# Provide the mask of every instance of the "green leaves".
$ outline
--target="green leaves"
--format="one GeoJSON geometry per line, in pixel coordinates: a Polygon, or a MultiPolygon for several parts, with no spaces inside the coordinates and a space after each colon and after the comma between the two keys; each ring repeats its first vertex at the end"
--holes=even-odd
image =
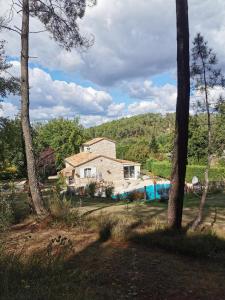
{"type": "Polygon", "coordinates": [[[42,124],[36,127],[36,133],[35,142],[38,152],[39,152],[48,147],[50,147],[55,150],[56,162],[56,167],[58,171],[63,168],[64,164],[63,162],[65,158],[69,156],[79,152],[79,148],[81,144],[85,141],[84,132],[84,128],[79,124],[79,120],[80,119],[76,118],[72,120],[68,120],[61,118],[49,121],[47,124],[42,124]]]}

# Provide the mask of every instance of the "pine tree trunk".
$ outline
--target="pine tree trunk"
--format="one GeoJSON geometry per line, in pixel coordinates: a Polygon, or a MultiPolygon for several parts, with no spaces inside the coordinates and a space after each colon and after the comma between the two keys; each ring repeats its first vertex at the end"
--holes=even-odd
{"type": "Polygon", "coordinates": [[[35,211],[39,215],[44,215],[47,213],[43,205],[43,201],[40,190],[38,181],[33,148],[29,115],[29,73],[28,69],[29,51],[29,0],[23,0],[22,6],[23,4],[22,14],[23,12],[22,21],[21,46],[21,115],[22,129],[24,138],[26,155],[28,177],[30,190],[35,211]]]}
{"type": "Polygon", "coordinates": [[[190,92],[190,78],[189,55],[189,33],[188,10],[188,4],[187,0],[176,0],[177,33],[177,72],[178,90],[176,112],[175,137],[171,179],[172,186],[170,192],[168,208],[168,225],[170,228],[180,230],[182,223],[183,200],[184,194],[187,159],[188,137],[189,112],[190,92]]]}
{"type": "Polygon", "coordinates": [[[200,202],[198,214],[192,225],[192,229],[194,230],[202,223],[203,219],[204,208],[205,206],[207,196],[209,188],[209,172],[211,165],[211,120],[209,104],[208,97],[207,83],[205,69],[205,64],[203,58],[202,59],[204,69],[204,73],[205,93],[205,104],[207,113],[207,117],[208,137],[208,143],[207,164],[205,172],[205,179],[204,188],[200,202]]]}

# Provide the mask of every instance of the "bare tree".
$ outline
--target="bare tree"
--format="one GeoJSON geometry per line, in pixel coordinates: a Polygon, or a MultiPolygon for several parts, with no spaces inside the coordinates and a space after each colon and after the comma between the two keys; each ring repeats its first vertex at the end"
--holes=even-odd
{"type": "Polygon", "coordinates": [[[1,27],[15,32],[19,33],[21,37],[21,115],[22,127],[25,145],[29,185],[35,212],[39,215],[46,215],[46,210],[44,206],[38,180],[32,139],[29,112],[29,107],[30,103],[29,98],[29,36],[30,30],[29,21],[30,17],[34,17],[38,18],[57,43],[68,51],[73,48],[80,47],[88,48],[93,43],[93,39],[88,39],[81,35],[77,21],[78,18],[83,18],[87,5],[92,5],[96,4],[96,0],[42,0],[18,0],[17,2],[13,1],[12,4],[22,12],[22,25],[21,29],[14,27],[10,27],[9,24],[2,24],[1,27]]]}
{"type": "Polygon", "coordinates": [[[188,0],[176,0],[177,35],[177,78],[178,86],[177,91],[176,120],[175,129],[174,148],[172,170],[171,179],[172,185],[170,193],[168,208],[168,226],[173,229],[180,229],[182,224],[182,219],[183,203],[185,180],[187,160],[188,136],[189,113],[190,91],[190,79],[189,56],[189,32],[188,9],[188,0]]]}
{"type": "Polygon", "coordinates": [[[212,49],[209,48],[207,43],[204,39],[202,35],[198,33],[193,41],[192,56],[191,75],[193,79],[194,85],[195,94],[199,96],[196,107],[202,112],[205,112],[207,117],[207,127],[208,131],[207,140],[207,163],[205,171],[205,178],[204,189],[201,197],[198,214],[192,226],[195,230],[202,221],[204,208],[209,187],[209,171],[211,166],[212,154],[212,128],[211,115],[215,110],[222,98],[220,97],[217,99],[211,95],[211,93],[215,87],[225,87],[225,79],[220,68],[216,67],[218,62],[215,54],[212,49]]]}

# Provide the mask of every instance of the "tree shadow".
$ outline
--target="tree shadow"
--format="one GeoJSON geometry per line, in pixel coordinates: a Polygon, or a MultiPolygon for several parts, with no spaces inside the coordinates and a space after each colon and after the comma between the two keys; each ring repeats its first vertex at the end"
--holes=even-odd
{"type": "MultiPolygon", "coordinates": [[[[148,233],[139,233],[134,231],[139,228],[137,223],[129,227],[128,241],[111,241],[111,229],[105,239],[97,239],[82,250],[70,255],[64,263],[49,265],[43,256],[41,264],[35,257],[28,265],[20,265],[16,260],[7,276],[9,287],[7,297],[2,292],[2,299],[15,299],[59,299],[94,300],[147,299],[178,299],[223,299],[225,288],[223,279],[225,275],[224,258],[220,255],[225,249],[225,242],[210,234],[188,236],[185,232],[177,233],[166,230],[158,230],[148,233]],[[218,259],[219,264],[215,264],[218,259]]],[[[0,286],[3,292],[3,286],[6,282],[0,271],[1,282],[0,286]]]]}

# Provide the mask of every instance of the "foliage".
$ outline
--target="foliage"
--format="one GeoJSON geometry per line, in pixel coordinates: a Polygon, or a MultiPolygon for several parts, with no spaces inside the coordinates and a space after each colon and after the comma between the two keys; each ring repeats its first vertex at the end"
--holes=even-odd
{"type": "Polygon", "coordinates": [[[26,166],[24,148],[21,125],[19,118],[12,120],[6,118],[0,117],[0,175],[2,179],[10,179],[13,177],[22,177],[26,175],[26,166]]]}
{"type": "Polygon", "coordinates": [[[97,183],[95,182],[90,182],[90,183],[86,185],[85,190],[85,191],[89,196],[89,197],[93,198],[94,197],[97,190],[97,183]]]}
{"type": "Polygon", "coordinates": [[[0,97],[2,98],[6,98],[8,94],[18,94],[20,86],[19,83],[19,79],[14,77],[14,76],[9,75],[8,69],[10,69],[12,65],[7,62],[7,58],[5,55],[4,44],[5,46],[5,41],[0,41],[0,97]]]}
{"type": "MultiPolygon", "coordinates": [[[[167,161],[160,162],[154,161],[149,164],[150,168],[149,171],[150,171],[155,175],[164,178],[170,179],[171,171],[171,164],[167,161]]],[[[187,167],[186,180],[187,182],[191,182],[192,178],[196,175],[200,181],[204,183],[204,175],[205,169],[206,167],[202,165],[188,165],[187,167]]],[[[225,177],[225,168],[224,168],[215,167],[210,169],[209,173],[209,177],[210,181],[223,181],[225,177]]]]}
{"type": "Polygon", "coordinates": [[[50,212],[53,217],[54,218],[60,220],[65,219],[69,214],[72,207],[71,202],[64,197],[62,199],[59,197],[57,193],[53,193],[48,205],[49,207],[50,212]]]}
{"type": "Polygon", "coordinates": [[[79,120],[80,119],[76,118],[72,120],[68,120],[61,118],[57,119],[54,119],[45,124],[38,124],[35,129],[36,134],[35,139],[35,143],[37,151],[39,152],[48,147],[50,147],[55,150],[56,160],[56,164],[57,170],[63,169],[63,162],[65,158],[79,152],[79,147],[84,141],[84,131],[83,127],[79,124],[79,120]]]}
{"type": "Polygon", "coordinates": [[[106,198],[111,198],[113,194],[114,188],[114,186],[113,185],[109,185],[105,187],[105,192],[106,198]]]}
{"type": "Polygon", "coordinates": [[[190,118],[189,127],[189,143],[188,160],[190,164],[192,162],[198,164],[202,164],[200,163],[206,164],[207,160],[207,130],[206,126],[202,126],[206,121],[205,117],[204,115],[200,115],[196,116],[196,115],[190,118]]]}
{"type": "Polygon", "coordinates": [[[149,146],[150,147],[150,151],[155,154],[158,153],[159,149],[159,146],[157,141],[155,135],[153,135],[149,146]]]}
{"type": "Polygon", "coordinates": [[[13,220],[13,211],[10,203],[7,199],[2,196],[0,196],[0,232],[2,232],[8,229],[8,227],[12,224],[13,220]]]}
{"type": "Polygon", "coordinates": [[[42,22],[46,29],[46,30],[50,32],[54,40],[61,46],[67,50],[72,50],[70,49],[79,47],[84,48],[88,48],[93,44],[93,40],[81,35],[80,30],[78,24],[78,19],[82,19],[85,13],[87,5],[95,5],[96,0],[87,0],[77,1],[67,0],[61,1],[60,6],[57,1],[47,0],[43,1],[39,0],[31,0],[30,3],[30,10],[31,16],[36,17],[42,22]]]}
{"type": "Polygon", "coordinates": [[[172,150],[172,141],[175,119],[173,113],[164,115],[150,113],[146,114],[135,116],[128,118],[124,118],[86,129],[85,131],[89,138],[100,136],[104,136],[112,139],[117,142],[117,157],[123,159],[138,161],[144,164],[151,154],[150,143],[155,135],[155,141],[162,156],[167,156],[167,153],[172,150]]]}
{"type": "Polygon", "coordinates": [[[144,193],[145,192],[134,191],[130,193],[129,193],[127,197],[129,201],[133,202],[134,201],[139,200],[143,200],[145,196],[144,193]]]}

